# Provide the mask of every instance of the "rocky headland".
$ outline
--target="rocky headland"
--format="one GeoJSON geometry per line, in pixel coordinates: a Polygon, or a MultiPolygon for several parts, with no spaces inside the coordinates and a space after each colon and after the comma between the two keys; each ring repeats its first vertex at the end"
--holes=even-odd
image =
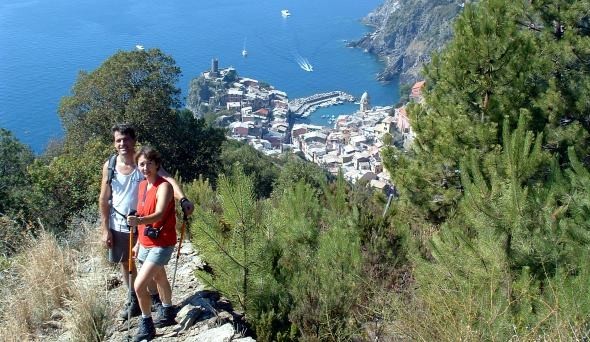
{"type": "Polygon", "coordinates": [[[440,50],[452,37],[453,24],[454,20],[464,7],[464,2],[460,0],[386,0],[383,4],[365,17],[362,22],[375,29],[358,41],[351,43],[350,46],[361,48],[368,52],[376,55],[384,61],[386,65],[384,70],[378,75],[378,79],[388,81],[398,77],[401,84],[412,83],[422,78],[420,74],[424,63],[429,61],[433,52],[440,50]]]}

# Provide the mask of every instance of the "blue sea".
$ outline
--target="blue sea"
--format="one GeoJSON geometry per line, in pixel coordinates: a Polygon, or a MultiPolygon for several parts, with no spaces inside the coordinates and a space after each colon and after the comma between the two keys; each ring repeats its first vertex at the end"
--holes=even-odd
{"type": "MultiPolygon", "coordinates": [[[[174,0],[162,1],[142,0],[1,0],[0,5],[0,127],[9,129],[23,142],[29,145],[39,154],[51,139],[61,137],[63,133],[57,113],[60,98],[68,96],[80,70],[92,71],[118,50],[133,50],[138,43],[146,48],[159,48],[174,58],[182,73],[178,86],[186,97],[189,81],[210,67],[212,58],[217,58],[221,67],[234,66],[240,75],[264,81],[287,93],[291,99],[326,91],[343,90],[359,98],[365,90],[369,93],[372,105],[392,105],[400,95],[397,82],[386,84],[378,82],[375,76],[384,67],[374,56],[345,46],[346,42],[361,38],[369,29],[361,24],[361,18],[379,5],[383,0],[255,0],[224,0],[206,1],[174,0]],[[313,66],[313,72],[306,72],[296,63],[304,58],[313,66]],[[288,9],[291,14],[287,19],[281,16],[281,9],[288,9]],[[240,55],[243,48],[248,50],[247,58],[240,55]]],[[[358,106],[347,104],[316,111],[308,120],[316,124],[326,124],[325,116],[354,112],[358,106]]]]}

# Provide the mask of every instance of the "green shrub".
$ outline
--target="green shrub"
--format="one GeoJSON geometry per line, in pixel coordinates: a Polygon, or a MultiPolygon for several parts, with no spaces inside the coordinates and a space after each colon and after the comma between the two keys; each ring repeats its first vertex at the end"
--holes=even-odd
{"type": "Polygon", "coordinates": [[[257,198],[268,198],[273,190],[273,186],[279,174],[279,168],[275,165],[276,159],[265,155],[251,146],[231,140],[224,143],[221,155],[221,161],[223,169],[222,173],[229,174],[236,162],[239,162],[245,174],[253,178],[254,186],[254,191],[257,198]]]}
{"type": "Polygon", "coordinates": [[[97,140],[92,140],[82,147],[78,146],[72,146],[66,147],[62,154],[52,159],[46,163],[39,159],[28,169],[32,182],[32,191],[28,199],[30,211],[28,215],[36,218],[40,218],[44,225],[49,229],[57,231],[65,231],[69,220],[83,209],[89,207],[94,207],[98,200],[102,174],[102,167],[113,147],[101,143],[97,140]],[[84,152],[80,152],[81,148],[84,152]]]}
{"type": "Polygon", "coordinates": [[[0,214],[7,214],[11,215],[22,211],[26,208],[23,204],[23,197],[29,188],[29,180],[27,176],[26,169],[33,161],[34,158],[33,153],[29,147],[19,142],[10,131],[0,128],[0,214]]]}

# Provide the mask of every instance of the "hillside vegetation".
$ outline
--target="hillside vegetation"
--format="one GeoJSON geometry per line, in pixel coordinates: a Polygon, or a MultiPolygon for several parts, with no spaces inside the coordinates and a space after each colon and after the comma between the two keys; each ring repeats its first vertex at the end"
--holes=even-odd
{"type": "MultiPolygon", "coordinates": [[[[408,112],[416,137],[410,151],[386,146],[383,157],[400,195],[385,212],[386,197],[359,184],[351,185],[292,155],[272,160],[247,146],[223,141],[223,133],[174,107],[174,77],[163,78],[165,82],[148,82],[154,77],[176,72],[172,58],[156,50],[117,53],[94,72],[83,73],[59,108],[67,132],[64,141],[36,158],[6,130],[0,136],[0,208],[3,214],[2,268],[10,271],[23,260],[26,235],[41,235],[42,228],[59,235],[77,228],[69,222],[84,209],[95,214],[99,169],[111,149],[108,127],[112,122],[130,121],[141,127],[139,140],[165,150],[166,167],[181,174],[187,195],[198,204],[190,226],[192,241],[209,267],[195,272],[207,286],[223,293],[243,314],[259,341],[456,340],[582,340],[590,338],[590,297],[585,295],[590,281],[590,134],[590,1],[526,1],[488,0],[466,5],[454,25],[455,38],[424,69],[427,86],[424,103],[409,105],[408,112]],[[150,125],[164,117],[167,123],[191,122],[154,136],[150,125]],[[149,110],[153,96],[143,96],[161,85],[167,85],[153,94],[167,94],[166,105],[149,110]],[[145,59],[144,53],[158,57],[145,59]]],[[[10,335],[25,340],[41,329],[45,316],[22,313],[23,329],[13,329],[10,335]]],[[[59,297],[74,300],[75,296],[66,285],[59,297]]],[[[20,289],[28,278],[14,273],[20,289]]],[[[64,306],[65,301],[55,300],[51,306],[64,306]]]]}

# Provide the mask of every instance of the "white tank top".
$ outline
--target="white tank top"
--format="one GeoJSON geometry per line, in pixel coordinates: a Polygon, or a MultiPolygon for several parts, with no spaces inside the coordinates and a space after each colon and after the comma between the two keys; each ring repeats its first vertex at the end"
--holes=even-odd
{"type": "Polygon", "coordinates": [[[127,215],[132,210],[136,210],[138,194],[139,184],[144,178],[144,177],[136,167],[130,174],[126,175],[121,174],[115,171],[111,184],[112,192],[112,202],[110,218],[110,227],[114,230],[129,233],[129,228],[127,225],[126,218],[122,215],[127,215]]]}

